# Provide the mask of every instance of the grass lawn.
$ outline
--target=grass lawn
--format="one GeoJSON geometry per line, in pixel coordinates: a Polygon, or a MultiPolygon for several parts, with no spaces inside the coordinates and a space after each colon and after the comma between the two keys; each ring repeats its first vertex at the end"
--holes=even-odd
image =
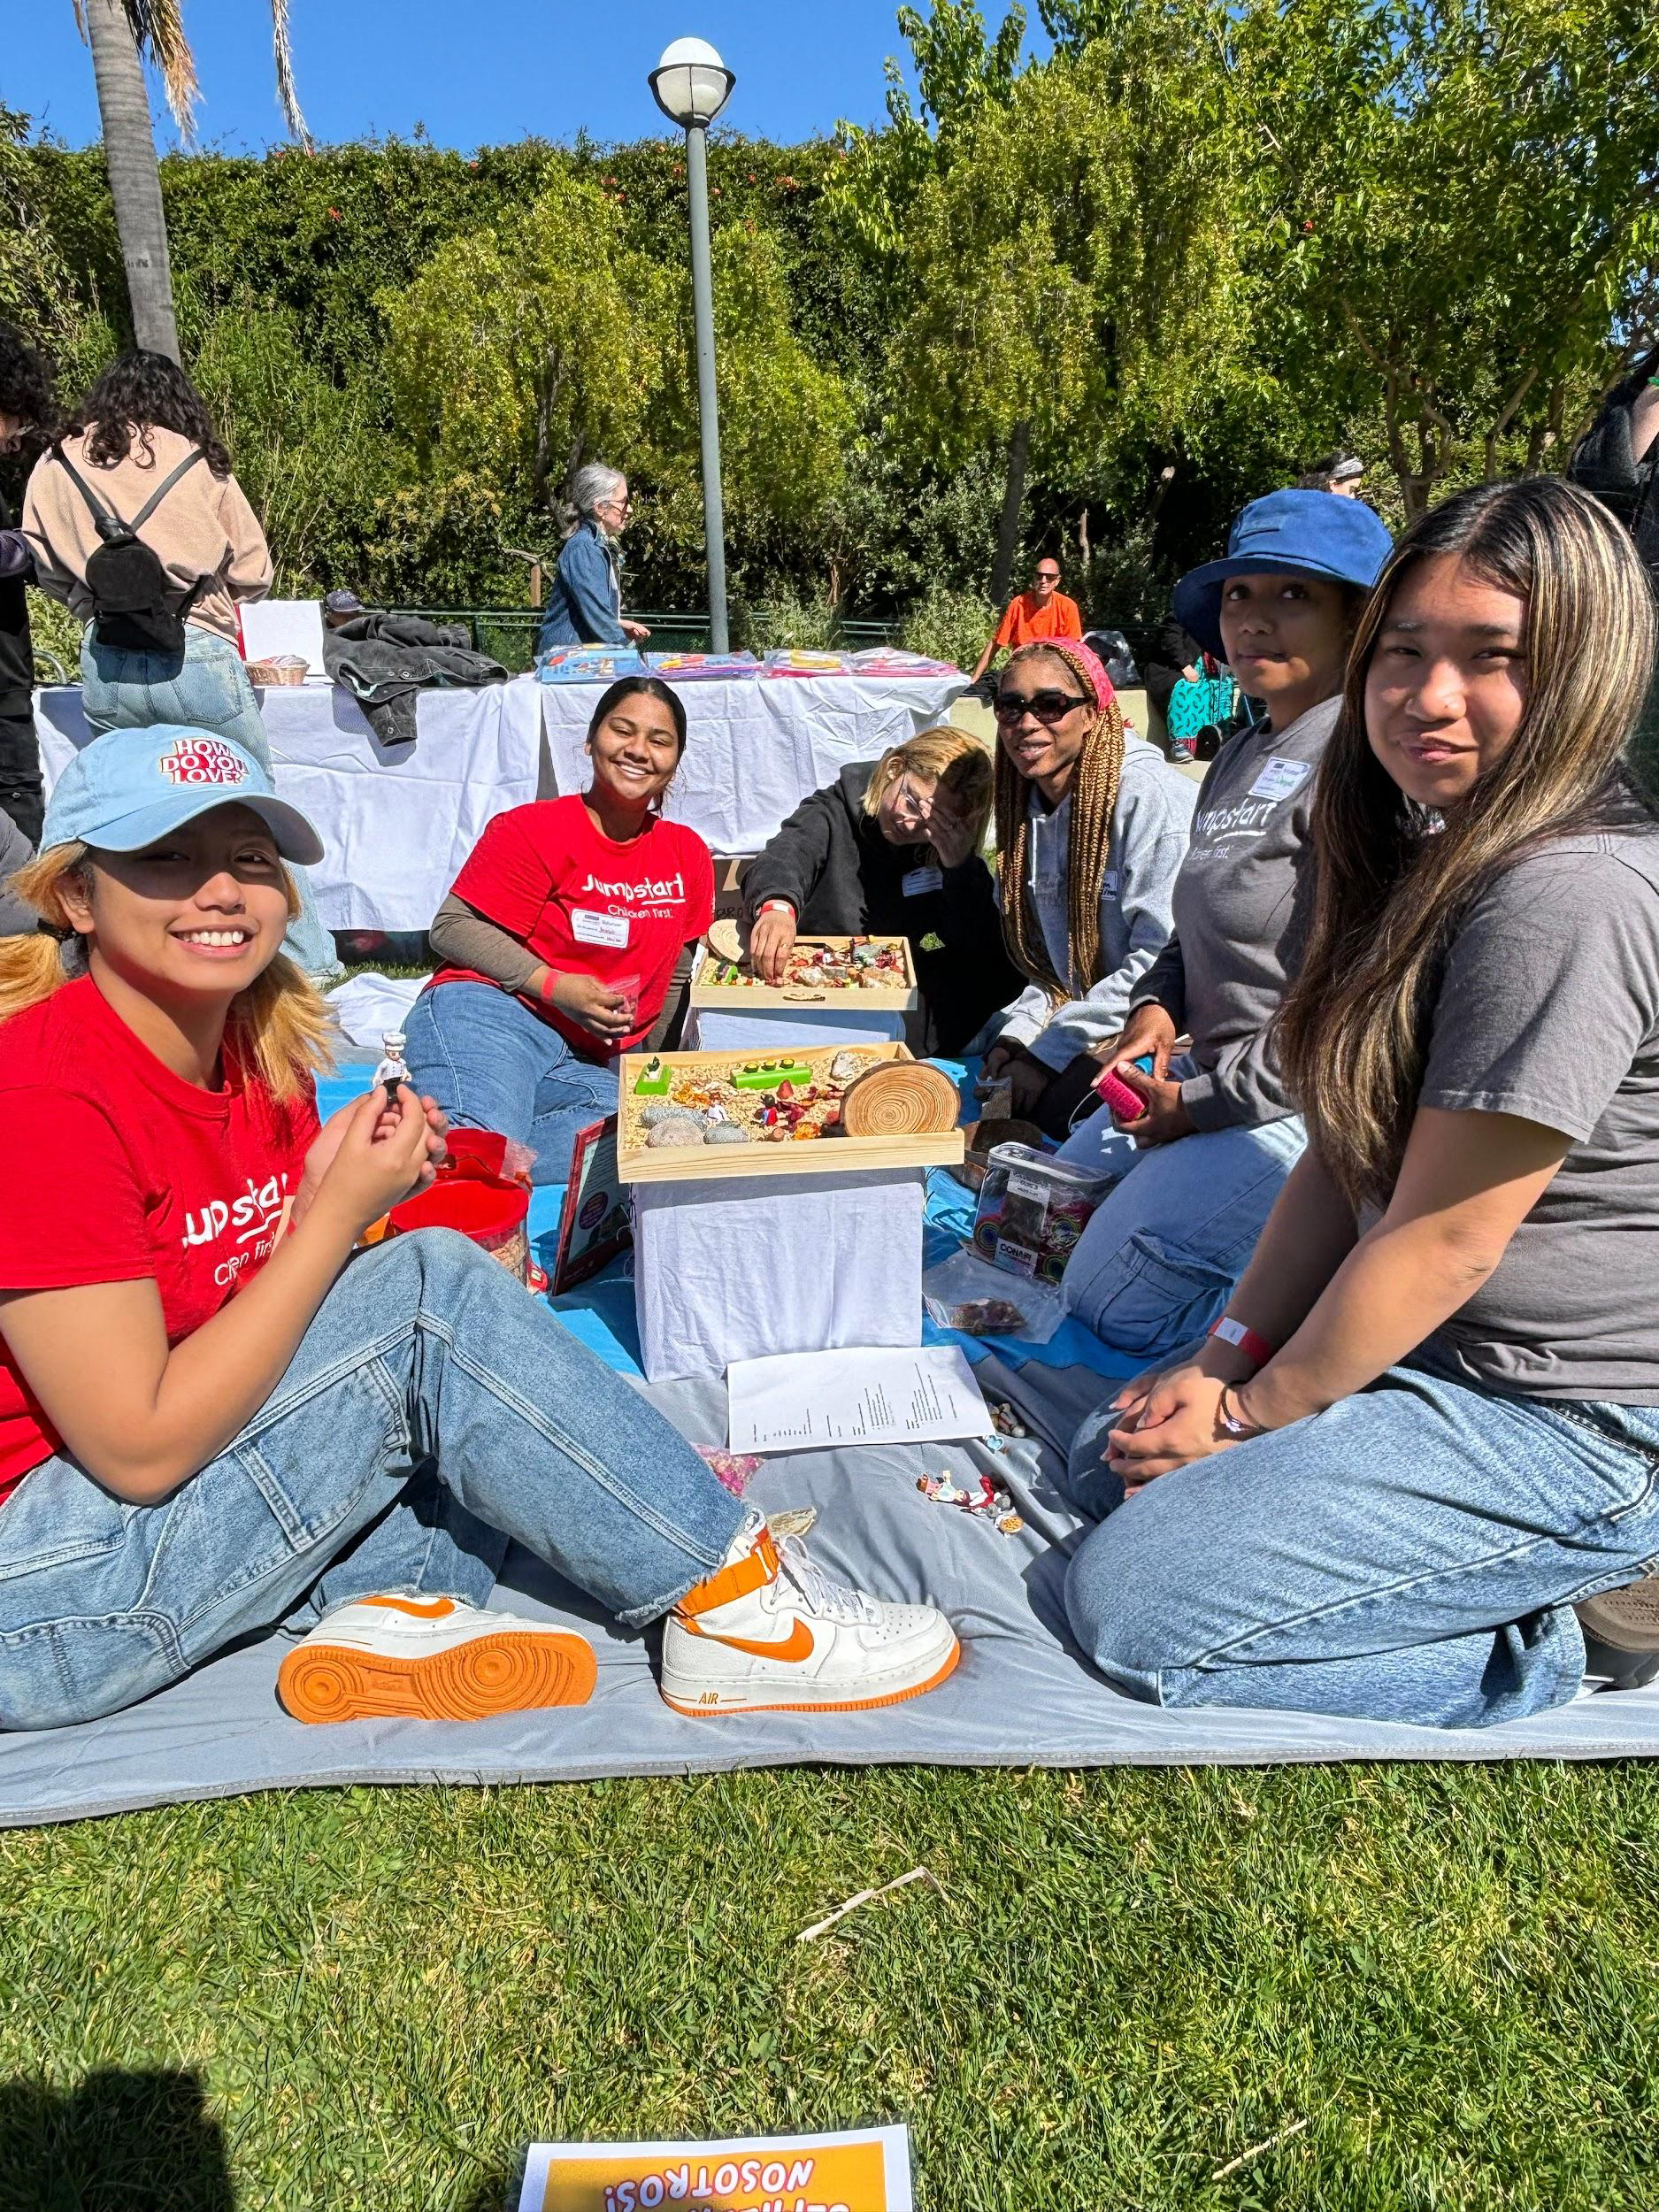
{"type": "Polygon", "coordinates": [[[922,2212],[1118,2212],[1118,2208],[1532,2208],[1608,2212],[1659,2202],[1658,1775],[1633,1767],[1015,1774],[897,1770],[772,1773],[489,1792],[369,1790],[272,1796],[0,1838],[0,2212],[251,2212],[257,2207],[494,2210],[527,2138],[730,2133],[897,2118],[910,2124],[922,2212]],[[800,1947],[794,1933],[845,1897],[926,1860],[949,1893],[914,1884],[800,1947]],[[1301,2121],[1301,2131],[1217,2180],[1214,2170],[1301,2121]]]}

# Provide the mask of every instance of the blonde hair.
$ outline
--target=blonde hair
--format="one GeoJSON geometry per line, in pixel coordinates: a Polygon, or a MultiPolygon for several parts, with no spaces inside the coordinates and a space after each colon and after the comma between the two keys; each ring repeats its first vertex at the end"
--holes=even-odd
{"type": "Polygon", "coordinates": [[[1621,759],[1644,698],[1654,653],[1655,614],[1646,576],[1627,535],[1594,499],[1558,478],[1473,487],[1425,516],[1402,536],[1364,609],[1348,663],[1341,714],[1320,764],[1313,819],[1316,887],[1307,952],[1278,1018],[1279,1048],[1289,1086],[1325,1164],[1351,1203],[1385,1203],[1396,1179],[1417,1106],[1443,964],[1470,904],[1502,872],[1546,841],[1589,829],[1629,830],[1654,818],[1621,759]],[[1433,824],[1406,797],[1371,750],[1364,700],[1371,661],[1400,584],[1421,561],[1449,554],[1481,580],[1525,600],[1525,703],[1511,742],[1479,776],[1466,799],[1433,824]]]}
{"type": "Polygon", "coordinates": [[[906,772],[945,788],[972,830],[972,850],[979,851],[990,818],[994,795],[992,766],[980,742],[964,732],[947,726],[933,728],[888,749],[879,762],[864,795],[863,810],[866,817],[874,817],[889,792],[906,772]]]}
{"type": "MultiPolygon", "coordinates": [[[[226,1033],[241,1064],[252,1067],[274,1098],[284,1102],[297,1095],[312,1074],[333,1066],[333,1018],[320,993],[286,956],[279,953],[264,972],[232,1002],[226,1033]]],[[[50,847],[27,863],[11,879],[11,889],[40,915],[47,928],[32,935],[0,939],[0,1024],[49,998],[82,970],[80,935],[72,930],[62,887],[72,877],[87,883],[96,864],[85,844],[74,842],[50,847]]],[[[283,871],[290,918],[300,910],[295,885],[283,871]]]]}
{"type": "MultiPolygon", "coordinates": [[[[1099,905],[1125,745],[1124,719],[1114,695],[1096,711],[1078,760],[1071,791],[1067,866],[1069,977],[1056,976],[1031,903],[1028,879],[1029,781],[1019,773],[999,735],[994,794],[1003,939],[1012,961],[1057,1004],[1087,992],[1101,979],[1102,968],[1099,905]]],[[[1064,649],[1064,641],[1033,642],[1010,655],[1008,670],[1041,656],[1063,661],[1078,679],[1093,687],[1094,680],[1064,649]]]]}

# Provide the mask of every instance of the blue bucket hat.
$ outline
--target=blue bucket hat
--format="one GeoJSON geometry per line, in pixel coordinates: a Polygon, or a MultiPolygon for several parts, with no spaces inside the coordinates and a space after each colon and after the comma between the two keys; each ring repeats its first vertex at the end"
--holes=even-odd
{"type": "Polygon", "coordinates": [[[312,864],[323,858],[323,841],[303,812],[274,795],[268,774],[247,751],[227,737],[188,726],[162,725],[107,733],[79,751],[58,779],[48,802],[41,840],[42,849],[76,841],[110,851],[135,852],[212,809],[229,803],[244,804],[266,825],[285,860],[312,864]]]}
{"type": "Polygon", "coordinates": [[[1323,491],[1292,488],[1271,493],[1246,505],[1232,525],[1227,556],[1187,572],[1175,586],[1172,602],[1175,617],[1208,652],[1225,660],[1218,618],[1224,581],[1244,573],[1302,573],[1366,589],[1374,583],[1393,547],[1391,534],[1375,513],[1360,501],[1323,491]]]}

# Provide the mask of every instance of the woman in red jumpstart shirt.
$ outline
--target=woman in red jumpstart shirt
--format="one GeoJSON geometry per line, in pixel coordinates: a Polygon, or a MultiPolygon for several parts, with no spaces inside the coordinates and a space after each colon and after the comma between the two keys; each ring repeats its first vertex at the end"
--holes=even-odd
{"type": "Polygon", "coordinates": [[[713,915],[713,872],[709,849],[692,829],[663,819],[659,809],[686,748],[686,717],[680,697],[657,678],[619,680],[601,695],[586,740],[594,777],[587,793],[519,806],[491,821],[434,921],[430,942],[443,964],[409,1016],[405,1056],[417,1087],[433,1094],[453,1122],[501,1132],[533,1148],[536,1182],[565,1182],[576,1133],[617,1108],[616,1055],[641,1044],[660,1015],[680,948],[703,934],[713,915]]]}
{"type": "Polygon", "coordinates": [[[50,932],[0,945],[0,1729],[51,1727],[104,1715],[164,1687],[230,1643],[280,1625],[304,1632],[273,1672],[288,1712],[308,1721],[394,1715],[458,1718],[585,1701],[595,1661],[582,1634],[483,1608],[512,1538],[634,1627],[664,1616],[662,1694],[679,1710],[710,1716],[782,1706],[852,1709],[919,1694],[955,1665],[956,1637],[933,1608],[885,1605],[827,1580],[796,1546],[730,1495],[670,1425],[476,1246],[447,1230],[398,1236],[353,1256],[363,1229],[434,1173],[447,1125],[430,1098],[379,1087],[319,1127],[311,1073],[326,1054],[326,1006],[280,949],[298,899],[284,863],[319,860],[317,834],[234,741],[173,725],[106,734],[75,757],[51,794],[40,854],[14,880],[50,932]]]}

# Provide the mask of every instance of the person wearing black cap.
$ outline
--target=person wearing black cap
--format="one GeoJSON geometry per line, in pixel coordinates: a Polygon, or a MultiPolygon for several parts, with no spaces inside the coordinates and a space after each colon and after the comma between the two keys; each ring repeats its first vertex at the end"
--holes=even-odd
{"type": "Polygon", "coordinates": [[[1390,549],[1389,533],[1363,503],[1298,488],[1254,501],[1234,521],[1226,557],[1188,572],[1175,588],[1174,613],[1202,647],[1227,663],[1263,719],[1228,741],[1206,773],[1173,895],[1174,933],[1135,988],[1124,1032],[1102,1058],[1145,1103],[1136,1119],[1118,1124],[1102,1109],[1068,1140],[1061,1156],[1117,1171],[1122,1179],[1090,1221],[1065,1271],[1065,1304],[1117,1351],[1155,1361],[1202,1333],[1221,1310],[1306,1139],[1280,1075],[1270,1030],[1304,932],[1311,886],[1310,834],[1316,770],[1337,718],[1345,657],[1361,606],[1390,549]],[[1192,1040],[1184,1056],[1174,1051],[1182,1032],[1192,1040]]]}

